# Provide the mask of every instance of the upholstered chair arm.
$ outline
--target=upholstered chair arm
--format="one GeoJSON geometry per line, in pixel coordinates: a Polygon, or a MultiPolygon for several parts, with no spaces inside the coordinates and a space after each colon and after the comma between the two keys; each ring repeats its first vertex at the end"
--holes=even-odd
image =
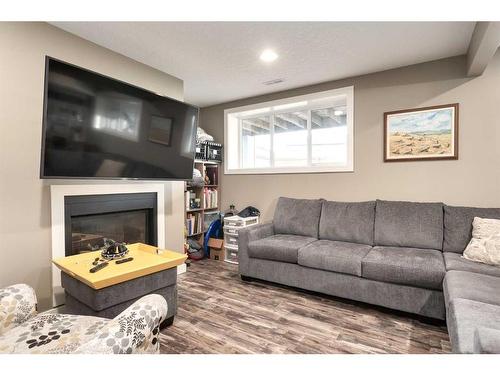
{"type": "Polygon", "coordinates": [[[238,253],[239,273],[244,276],[248,275],[248,264],[249,260],[248,251],[248,244],[252,241],[258,240],[264,238],[274,235],[274,227],[272,222],[268,222],[270,223],[266,223],[255,225],[240,229],[238,232],[238,253]]]}
{"type": "Polygon", "coordinates": [[[37,314],[37,299],[33,288],[25,284],[17,284],[0,289],[0,335],[13,328],[25,322],[37,314]]]}
{"type": "Polygon", "coordinates": [[[154,354],[159,352],[159,342],[158,337],[160,328],[160,324],[165,318],[167,314],[168,308],[165,298],[157,294],[151,294],[141,298],[95,333],[95,337],[78,348],[74,353],[97,354],[121,354],[144,353],[154,354]]]}
{"type": "Polygon", "coordinates": [[[474,353],[485,354],[500,354],[500,330],[496,329],[483,327],[480,327],[475,329],[474,336],[474,353]]]}

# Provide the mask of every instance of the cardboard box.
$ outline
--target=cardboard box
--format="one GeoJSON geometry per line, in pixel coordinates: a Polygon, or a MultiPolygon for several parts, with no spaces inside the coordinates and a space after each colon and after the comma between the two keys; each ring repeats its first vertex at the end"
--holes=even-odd
{"type": "Polygon", "coordinates": [[[210,250],[210,259],[223,261],[224,259],[224,243],[223,239],[210,238],[208,242],[208,246],[210,250]]]}

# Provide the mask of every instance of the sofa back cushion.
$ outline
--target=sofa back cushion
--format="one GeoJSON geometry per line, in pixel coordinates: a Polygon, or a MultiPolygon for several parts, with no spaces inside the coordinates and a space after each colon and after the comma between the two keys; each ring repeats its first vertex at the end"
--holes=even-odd
{"type": "Polygon", "coordinates": [[[323,201],[319,229],[319,239],[348,242],[363,244],[373,245],[374,241],[375,201],[363,202],[355,202],[353,203],[345,202],[323,201]]]}
{"type": "Polygon", "coordinates": [[[500,219],[500,208],[486,208],[464,207],[449,206],[445,204],[444,209],[444,232],[443,251],[458,253],[462,254],[470,241],[472,236],[472,223],[475,217],[494,219],[500,219]]]}
{"type": "Polygon", "coordinates": [[[375,245],[382,246],[394,246],[436,249],[441,250],[443,242],[443,203],[425,203],[407,202],[387,201],[377,200],[376,204],[375,223],[375,235],[374,237],[375,245]]]}
{"type": "Polygon", "coordinates": [[[297,199],[282,197],[280,197],[278,201],[273,220],[274,228],[276,234],[292,234],[318,238],[318,228],[322,204],[322,200],[297,199]]]}

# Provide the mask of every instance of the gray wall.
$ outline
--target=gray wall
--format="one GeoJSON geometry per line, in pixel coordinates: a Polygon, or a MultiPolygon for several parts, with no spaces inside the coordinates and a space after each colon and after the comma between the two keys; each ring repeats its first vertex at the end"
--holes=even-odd
{"type": "Polygon", "coordinates": [[[355,201],[377,199],[428,201],[443,201],[450,204],[500,207],[500,95],[500,54],[497,54],[483,76],[471,79],[465,76],[465,56],[457,57],[291,90],[205,108],[201,112],[201,126],[219,142],[223,142],[224,109],[286,97],[353,85],[355,105],[355,171],[351,173],[250,175],[223,175],[221,179],[222,189],[222,207],[226,208],[231,202],[239,209],[252,204],[261,210],[264,220],[270,220],[278,197],[323,198],[332,200],[355,201]],[[383,113],[387,111],[450,103],[460,102],[459,145],[459,161],[423,161],[391,163],[383,163],[383,113]]]}
{"type": "MultiPolygon", "coordinates": [[[[35,287],[39,300],[39,305],[42,310],[50,306],[51,288],[50,184],[87,184],[83,181],[39,180],[44,67],[45,54],[51,56],[180,100],[183,100],[183,81],[101,47],[44,23],[0,23],[0,209],[0,286],[23,282],[35,287]]],[[[183,251],[183,182],[165,183],[166,241],[168,247],[177,251],[183,251]]]]}

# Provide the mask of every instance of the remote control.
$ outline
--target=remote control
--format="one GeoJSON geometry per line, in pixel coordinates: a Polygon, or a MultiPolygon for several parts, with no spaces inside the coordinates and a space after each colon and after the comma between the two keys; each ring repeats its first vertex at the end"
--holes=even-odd
{"type": "Polygon", "coordinates": [[[108,265],[108,264],[106,261],[105,263],[101,263],[97,265],[89,270],[92,273],[94,273],[100,270],[108,265]]]}
{"type": "Polygon", "coordinates": [[[133,260],[134,258],[132,257],[127,258],[118,260],[114,263],[119,264],[120,264],[128,262],[133,260]]]}

